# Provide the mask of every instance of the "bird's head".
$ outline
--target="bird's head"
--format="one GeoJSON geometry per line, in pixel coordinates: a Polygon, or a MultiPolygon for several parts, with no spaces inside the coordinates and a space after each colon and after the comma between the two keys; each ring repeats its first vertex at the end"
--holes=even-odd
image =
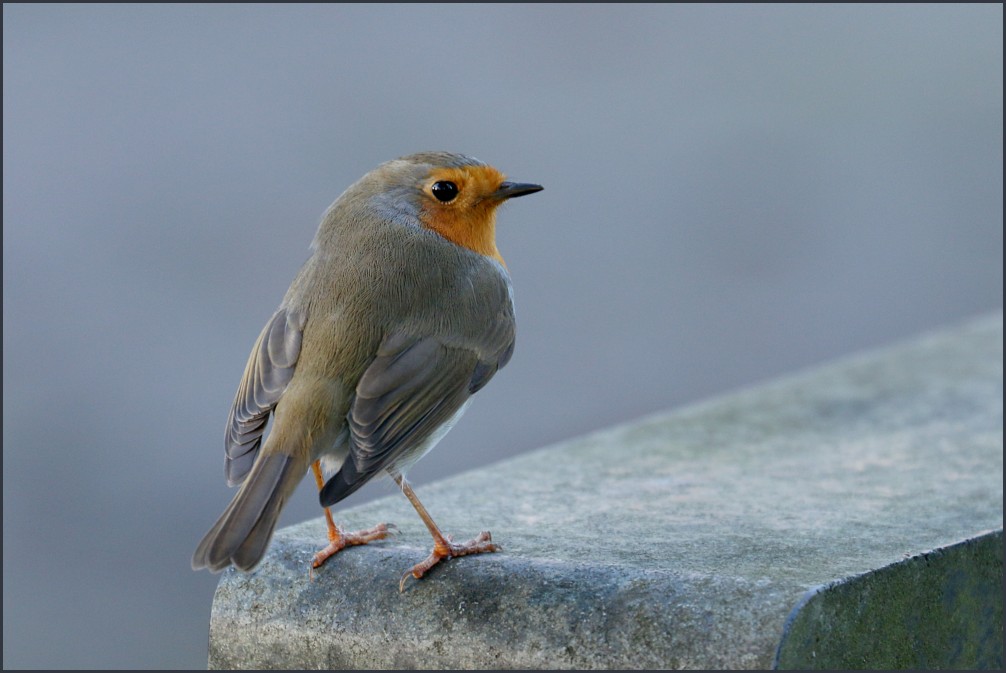
{"type": "Polygon", "coordinates": [[[441,152],[428,152],[407,156],[381,165],[360,182],[371,196],[370,202],[382,216],[394,219],[404,216],[457,245],[503,262],[495,243],[495,210],[506,200],[543,190],[541,185],[508,181],[503,173],[477,159],[463,155],[441,152]]]}

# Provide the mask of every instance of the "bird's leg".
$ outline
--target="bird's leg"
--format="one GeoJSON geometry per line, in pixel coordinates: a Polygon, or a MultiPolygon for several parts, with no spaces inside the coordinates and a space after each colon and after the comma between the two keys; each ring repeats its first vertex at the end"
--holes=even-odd
{"type": "MultiPolygon", "coordinates": [[[[346,532],[335,524],[329,507],[325,507],[324,511],[328,532],[329,545],[315,554],[312,563],[312,569],[320,567],[327,559],[347,546],[360,545],[388,537],[393,531],[397,530],[394,524],[381,523],[372,528],[354,532],[346,532]]],[[[319,490],[324,487],[324,480],[319,460],[311,465],[319,490]]]]}
{"type": "Polygon", "coordinates": [[[416,579],[422,578],[427,571],[444,559],[480,553],[501,551],[501,547],[492,542],[490,531],[483,531],[476,537],[465,543],[454,543],[451,536],[443,534],[416,495],[412,488],[401,474],[392,472],[391,476],[400,487],[404,495],[408,498],[427,527],[434,540],[434,547],[430,555],[423,561],[417,564],[403,574],[400,583],[400,592],[404,591],[405,582],[410,575],[416,579]]]}

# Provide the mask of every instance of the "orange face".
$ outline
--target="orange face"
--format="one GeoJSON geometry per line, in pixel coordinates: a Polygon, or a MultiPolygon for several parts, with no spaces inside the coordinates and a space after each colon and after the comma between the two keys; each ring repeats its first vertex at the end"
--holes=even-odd
{"type": "Polygon", "coordinates": [[[487,166],[465,166],[457,168],[437,168],[430,173],[423,186],[424,199],[420,217],[422,224],[448,240],[475,252],[495,259],[506,266],[495,244],[495,210],[503,200],[494,195],[505,180],[505,176],[494,168],[487,166]]]}

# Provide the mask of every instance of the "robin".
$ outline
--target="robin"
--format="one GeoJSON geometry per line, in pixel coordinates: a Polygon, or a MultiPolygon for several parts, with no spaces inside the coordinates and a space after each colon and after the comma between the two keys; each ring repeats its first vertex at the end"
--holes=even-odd
{"type": "Polygon", "coordinates": [[[506,200],[540,191],[540,185],[511,182],[498,170],[476,159],[457,154],[430,151],[384,163],[347,189],[325,213],[311,247],[312,252],[252,349],[228,419],[225,440],[225,470],[228,486],[241,485],[228,507],[198,545],[192,560],[192,568],[219,571],[231,565],[248,572],[262,559],[284,505],[309,469],[314,473],[327,523],[329,544],[313,557],[313,569],[345,547],[387,538],[395,527],[384,523],[367,530],[348,532],[335,525],[329,508],[384,472],[391,476],[414,507],[434,538],[433,552],[401,577],[400,591],[410,575],[418,579],[443,559],[500,550],[486,530],[468,542],[458,544],[440,530],[405,479],[406,470],[436,445],[461,417],[472,397],[509,361],[514,347],[515,323],[510,276],[495,243],[496,209],[506,200]],[[262,440],[271,413],[274,426],[262,440]]]}

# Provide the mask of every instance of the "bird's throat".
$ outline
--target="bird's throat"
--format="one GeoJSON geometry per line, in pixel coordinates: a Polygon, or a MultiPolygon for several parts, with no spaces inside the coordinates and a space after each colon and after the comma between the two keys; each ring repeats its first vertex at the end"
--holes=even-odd
{"type": "Polygon", "coordinates": [[[436,212],[427,211],[420,217],[424,225],[444,238],[456,244],[479,254],[495,259],[505,266],[505,262],[500,254],[495,241],[495,204],[485,203],[483,207],[464,212],[458,211],[445,211],[439,208],[436,212]]]}

